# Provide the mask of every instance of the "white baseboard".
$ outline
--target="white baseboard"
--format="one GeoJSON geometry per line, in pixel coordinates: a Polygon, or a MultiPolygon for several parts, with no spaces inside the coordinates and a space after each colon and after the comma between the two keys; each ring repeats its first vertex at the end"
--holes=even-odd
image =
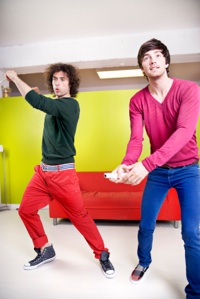
{"type": "Polygon", "coordinates": [[[14,210],[19,208],[19,204],[0,204],[0,210],[14,210]]]}

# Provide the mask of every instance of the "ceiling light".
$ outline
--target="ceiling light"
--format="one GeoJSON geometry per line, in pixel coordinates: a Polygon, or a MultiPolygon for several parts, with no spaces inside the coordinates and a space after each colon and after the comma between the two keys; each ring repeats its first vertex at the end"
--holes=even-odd
{"type": "Polygon", "coordinates": [[[142,77],[144,76],[142,71],[139,69],[130,69],[128,70],[121,70],[103,71],[97,71],[97,73],[100,79],[104,79],[119,78],[137,77],[142,77]]]}

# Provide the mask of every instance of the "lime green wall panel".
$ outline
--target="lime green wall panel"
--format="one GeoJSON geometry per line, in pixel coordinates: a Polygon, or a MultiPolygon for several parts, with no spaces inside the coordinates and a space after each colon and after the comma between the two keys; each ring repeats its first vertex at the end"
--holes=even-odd
{"type": "Polygon", "coordinates": [[[125,91],[111,91],[91,92],[79,93],[78,100],[80,104],[81,114],[76,136],[76,141],[75,141],[77,150],[76,163],[77,170],[82,171],[86,170],[91,171],[97,171],[112,170],[120,164],[126,150],[126,146],[130,136],[129,111],[129,103],[130,99],[134,92],[129,90],[125,91]]]}
{"type": "MultiPolygon", "coordinates": [[[[13,204],[20,203],[23,192],[27,184],[33,173],[33,166],[40,161],[41,154],[40,152],[41,146],[42,130],[44,114],[37,110],[32,108],[22,97],[13,97],[9,98],[4,98],[0,99],[0,144],[2,144],[5,150],[6,160],[6,169],[7,177],[6,175],[7,187],[7,195],[9,203],[13,204]]],[[[3,185],[2,164],[1,167],[1,180],[2,194],[4,194],[3,185]]]]}

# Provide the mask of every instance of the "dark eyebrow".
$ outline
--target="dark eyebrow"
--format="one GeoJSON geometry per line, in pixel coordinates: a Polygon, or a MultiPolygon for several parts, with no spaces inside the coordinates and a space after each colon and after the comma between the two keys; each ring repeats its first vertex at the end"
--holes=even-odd
{"type": "MultiPolygon", "coordinates": [[[[162,51],[163,50],[158,50],[160,49],[156,50],[155,49],[155,54],[159,53],[163,54],[162,51]]],[[[146,52],[143,57],[151,55],[147,52],[146,52]]]]}
{"type": "Polygon", "coordinates": [[[53,76],[53,78],[54,78],[67,79],[67,76],[60,76],[62,77],[53,76]]]}

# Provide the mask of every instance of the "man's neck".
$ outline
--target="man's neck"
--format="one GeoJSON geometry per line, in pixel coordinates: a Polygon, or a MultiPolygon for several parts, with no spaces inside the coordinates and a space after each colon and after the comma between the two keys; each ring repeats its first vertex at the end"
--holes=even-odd
{"type": "Polygon", "coordinates": [[[165,76],[166,77],[153,78],[149,78],[149,90],[151,94],[155,99],[161,103],[163,102],[166,96],[172,85],[173,81],[174,80],[170,78],[165,76]]]}
{"type": "Polygon", "coordinates": [[[68,98],[72,96],[68,93],[63,95],[57,96],[56,97],[57,99],[64,98],[68,98]]]}

